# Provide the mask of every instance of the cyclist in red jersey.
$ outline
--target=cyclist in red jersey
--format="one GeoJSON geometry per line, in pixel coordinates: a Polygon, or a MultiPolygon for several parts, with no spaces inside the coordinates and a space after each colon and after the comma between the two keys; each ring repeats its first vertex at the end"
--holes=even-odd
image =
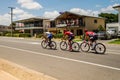
{"type": "Polygon", "coordinates": [[[92,48],[93,51],[94,49],[94,47],[96,43],[97,38],[97,34],[96,33],[92,31],[88,31],[87,29],[84,30],[85,34],[85,40],[91,41],[90,42],[90,44],[93,45],[92,48]],[[95,44],[93,44],[94,41],[95,44]]]}
{"type": "Polygon", "coordinates": [[[71,50],[72,52],[72,46],[71,45],[72,43],[71,42],[74,38],[74,34],[68,30],[67,29],[64,33],[64,37],[66,37],[67,35],[69,47],[70,52],[71,50]]]}

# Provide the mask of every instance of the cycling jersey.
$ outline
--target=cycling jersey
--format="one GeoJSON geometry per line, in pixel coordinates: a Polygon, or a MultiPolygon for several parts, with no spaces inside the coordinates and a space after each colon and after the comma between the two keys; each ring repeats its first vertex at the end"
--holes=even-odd
{"type": "Polygon", "coordinates": [[[64,35],[73,36],[74,34],[72,32],[68,31],[64,33],[66,34],[64,35]]]}
{"type": "Polygon", "coordinates": [[[93,36],[97,34],[91,31],[87,31],[89,32],[86,32],[86,36],[90,36],[88,37],[93,36]]]}
{"type": "Polygon", "coordinates": [[[95,32],[89,31],[85,33],[87,37],[88,36],[89,36],[91,41],[94,41],[98,39],[97,36],[97,34],[95,32]]]}
{"type": "Polygon", "coordinates": [[[74,34],[72,32],[68,31],[63,34],[68,35],[68,40],[71,41],[74,39],[74,34]]]}
{"type": "Polygon", "coordinates": [[[48,39],[48,43],[49,47],[51,43],[51,40],[53,37],[52,33],[48,32],[44,32],[44,34],[48,39]]]}
{"type": "Polygon", "coordinates": [[[48,32],[45,32],[45,34],[47,37],[48,38],[52,38],[53,37],[52,33],[48,32]]]}

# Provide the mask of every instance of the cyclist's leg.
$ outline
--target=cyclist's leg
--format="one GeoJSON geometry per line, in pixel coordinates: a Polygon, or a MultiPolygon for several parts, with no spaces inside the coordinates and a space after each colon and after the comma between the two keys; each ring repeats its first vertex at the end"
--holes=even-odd
{"type": "Polygon", "coordinates": [[[52,37],[50,34],[48,37],[49,42],[48,40],[48,45],[50,46],[51,45],[51,41],[52,37]]]}
{"type": "Polygon", "coordinates": [[[50,47],[51,42],[51,38],[48,38],[48,44],[50,47]]]}
{"type": "Polygon", "coordinates": [[[70,36],[69,41],[69,50],[72,51],[72,41],[74,38],[74,36],[70,36]]]}
{"type": "Polygon", "coordinates": [[[96,44],[96,40],[97,40],[94,35],[92,39],[91,38],[92,44],[92,50],[94,50],[96,44]]]}
{"type": "Polygon", "coordinates": [[[71,43],[71,36],[69,36],[68,39],[69,50],[73,49],[72,48],[71,43]]]}
{"type": "Polygon", "coordinates": [[[94,39],[92,35],[90,38],[90,42],[91,50],[94,50],[94,45],[93,47],[94,41],[94,39]]]}
{"type": "Polygon", "coordinates": [[[48,37],[46,36],[44,36],[45,42],[48,42],[48,37]]]}
{"type": "Polygon", "coordinates": [[[96,43],[95,39],[92,43],[92,50],[94,50],[96,43]]]}

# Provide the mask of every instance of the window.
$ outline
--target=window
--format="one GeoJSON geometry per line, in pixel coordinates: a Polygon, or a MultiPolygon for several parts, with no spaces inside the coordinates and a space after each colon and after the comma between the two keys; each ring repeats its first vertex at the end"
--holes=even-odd
{"type": "Polygon", "coordinates": [[[94,20],[94,23],[97,23],[97,20],[94,20]]]}

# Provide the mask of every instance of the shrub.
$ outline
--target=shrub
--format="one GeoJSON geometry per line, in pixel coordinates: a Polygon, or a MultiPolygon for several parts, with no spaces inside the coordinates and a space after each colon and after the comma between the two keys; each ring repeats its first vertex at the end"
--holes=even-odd
{"type": "Polygon", "coordinates": [[[40,38],[44,35],[42,34],[38,34],[37,33],[36,38],[40,38]]]}
{"type": "Polygon", "coordinates": [[[54,38],[62,38],[63,36],[63,34],[61,33],[57,34],[56,35],[55,33],[54,38]]]}
{"type": "Polygon", "coordinates": [[[11,33],[6,33],[5,36],[10,37],[11,35],[11,33]]]}
{"type": "Polygon", "coordinates": [[[13,33],[13,37],[19,37],[20,34],[18,33],[14,34],[13,33]]]}
{"type": "Polygon", "coordinates": [[[0,36],[3,36],[3,34],[4,33],[0,32],[0,36]]]}
{"type": "Polygon", "coordinates": [[[21,33],[20,32],[19,37],[31,37],[30,33],[21,33]]]}
{"type": "Polygon", "coordinates": [[[6,36],[8,33],[11,34],[11,32],[6,32],[8,31],[2,33],[4,34],[1,35],[6,36]]]}

